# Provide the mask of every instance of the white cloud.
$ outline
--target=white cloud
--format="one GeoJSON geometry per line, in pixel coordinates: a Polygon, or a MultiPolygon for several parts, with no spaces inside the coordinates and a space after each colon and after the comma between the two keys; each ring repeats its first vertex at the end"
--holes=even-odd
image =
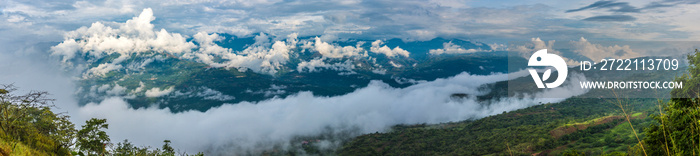
{"type": "Polygon", "coordinates": [[[409,52],[400,48],[398,46],[392,49],[385,45],[383,47],[383,41],[379,40],[377,40],[371,43],[370,51],[376,53],[380,53],[385,55],[388,57],[402,56],[407,57],[409,56],[409,52]]]}
{"type": "Polygon", "coordinates": [[[183,92],[179,91],[173,92],[171,98],[188,97],[188,98],[197,97],[207,100],[226,101],[235,99],[235,97],[228,95],[226,95],[216,90],[206,87],[198,87],[200,88],[196,88],[189,90],[191,91],[183,92]]]}
{"type": "Polygon", "coordinates": [[[126,87],[121,86],[117,84],[115,84],[112,88],[111,90],[108,90],[104,92],[108,94],[106,95],[116,96],[124,94],[127,89],[126,87]]]}
{"type": "Polygon", "coordinates": [[[139,87],[135,88],[137,89],[132,90],[131,94],[135,94],[139,93],[144,90],[146,86],[145,85],[144,83],[140,81],[139,83],[139,87]]]}
{"type": "Polygon", "coordinates": [[[404,65],[394,63],[393,61],[389,61],[390,65],[391,65],[396,68],[400,68],[404,65]]]}
{"type": "Polygon", "coordinates": [[[372,69],[374,70],[370,71],[376,74],[385,75],[387,71],[386,69],[376,68],[377,69],[372,69]]]}
{"type": "Polygon", "coordinates": [[[171,86],[166,89],[162,90],[160,88],[156,87],[150,89],[145,92],[145,96],[148,97],[159,97],[170,94],[171,93],[174,91],[174,87],[171,86]]]}
{"type": "Polygon", "coordinates": [[[244,71],[250,69],[256,72],[270,74],[274,74],[286,64],[290,57],[291,49],[295,48],[298,41],[297,34],[292,34],[288,35],[286,41],[274,41],[274,43],[269,43],[270,38],[266,35],[262,33],[255,37],[256,43],[239,52],[235,52],[228,48],[224,48],[214,43],[214,41],[219,41],[224,39],[217,34],[213,34],[209,35],[201,32],[193,36],[195,41],[200,44],[199,50],[192,53],[186,54],[182,57],[187,58],[196,58],[196,60],[214,67],[238,68],[239,70],[244,71]],[[224,60],[223,62],[215,62],[213,58],[220,58],[224,60]]]}
{"type": "Polygon", "coordinates": [[[10,15],[8,19],[7,17],[7,22],[16,23],[25,21],[25,17],[23,16],[15,15],[11,15],[11,17],[10,15]]]}
{"type": "Polygon", "coordinates": [[[542,49],[548,49],[548,53],[551,53],[556,54],[561,56],[560,52],[553,49],[553,46],[555,42],[555,40],[551,40],[547,42],[544,41],[539,38],[531,38],[530,42],[516,43],[515,44],[517,45],[510,45],[508,49],[510,51],[514,51],[519,52],[521,56],[527,59],[529,59],[530,55],[536,51],[542,49]]]}
{"type": "MultiPolygon", "coordinates": [[[[135,54],[152,51],[168,53],[172,56],[196,60],[214,67],[236,68],[242,71],[249,69],[259,73],[274,74],[286,64],[289,59],[291,50],[295,48],[298,41],[296,33],[288,34],[286,41],[270,41],[270,37],[261,32],[256,38],[256,43],[239,52],[235,52],[230,49],[221,47],[213,42],[224,39],[217,34],[207,34],[203,32],[198,33],[193,36],[194,40],[199,46],[187,41],[184,36],[176,33],[168,33],[164,28],[156,32],[152,23],[155,18],[151,9],[145,9],[140,15],[129,20],[124,23],[115,23],[120,27],[114,28],[99,22],[94,23],[89,27],[83,27],[66,34],[66,39],[52,48],[52,54],[60,56],[67,65],[73,65],[70,60],[79,56],[85,56],[89,58],[88,63],[115,53],[121,56],[117,59],[113,60],[111,64],[106,64],[90,69],[86,77],[93,75],[101,76],[107,72],[121,68],[120,62],[135,54]],[[216,58],[224,60],[215,63],[216,58]]],[[[143,66],[150,62],[144,62],[143,66]]]]}
{"type": "Polygon", "coordinates": [[[476,49],[465,49],[458,45],[453,44],[451,41],[443,44],[443,49],[433,49],[429,50],[429,53],[433,55],[450,54],[462,54],[480,52],[488,52],[488,50],[476,49]]]}
{"type": "Polygon", "coordinates": [[[321,70],[319,68],[329,69],[337,71],[351,71],[356,68],[351,60],[347,60],[343,62],[339,62],[331,64],[326,63],[323,58],[316,58],[309,61],[303,61],[298,64],[297,69],[298,72],[317,72],[321,70]]]}
{"type": "Polygon", "coordinates": [[[169,33],[163,29],[159,31],[154,31],[154,25],[149,23],[155,19],[152,10],[149,8],[144,10],[139,16],[126,21],[125,23],[116,23],[120,27],[116,28],[104,25],[102,22],[95,22],[89,27],[82,27],[76,30],[67,33],[64,41],[52,48],[52,53],[62,57],[64,61],[72,59],[76,56],[76,53],[94,58],[99,58],[116,53],[125,56],[131,55],[133,53],[138,53],[150,51],[163,52],[174,54],[178,54],[190,51],[196,46],[192,43],[186,41],[185,37],[177,33],[169,33]]]}
{"type": "Polygon", "coordinates": [[[585,38],[581,37],[579,41],[571,41],[573,51],[579,54],[587,57],[594,61],[599,61],[606,58],[625,59],[629,58],[640,57],[640,55],[632,50],[629,45],[625,45],[621,46],[617,45],[611,46],[605,46],[598,44],[593,44],[587,41],[585,38]]]}
{"type": "Polygon", "coordinates": [[[570,59],[564,56],[563,56],[561,52],[553,48],[555,41],[556,40],[551,40],[547,42],[544,41],[539,38],[531,38],[530,42],[518,43],[515,44],[517,45],[510,45],[514,47],[509,47],[507,50],[518,52],[520,56],[526,59],[529,59],[530,57],[535,51],[543,49],[547,49],[547,53],[555,54],[563,58],[567,64],[567,65],[571,66],[580,64],[576,60],[570,59]]]}
{"type": "Polygon", "coordinates": [[[122,66],[121,65],[117,65],[110,63],[103,63],[105,64],[101,64],[96,67],[91,68],[86,71],[83,76],[83,78],[87,78],[97,76],[105,76],[105,74],[109,72],[114,70],[118,70],[122,68],[122,66]]]}
{"type": "Polygon", "coordinates": [[[314,39],[313,46],[313,50],[317,51],[318,52],[323,56],[329,58],[340,58],[358,56],[363,56],[362,52],[364,52],[364,49],[360,47],[360,43],[354,47],[350,46],[344,46],[344,47],[333,45],[323,41],[319,37],[315,37],[314,39]]]}

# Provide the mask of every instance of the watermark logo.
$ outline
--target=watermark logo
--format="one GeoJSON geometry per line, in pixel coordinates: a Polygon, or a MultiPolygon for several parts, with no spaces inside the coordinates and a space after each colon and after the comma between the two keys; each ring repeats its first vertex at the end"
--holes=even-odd
{"type": "Polygon", "coordinates": [[[550,78],[551,74],[551,69],[547,69],[544,73],[541,78],[535,69],[529,69],[529,71],[536,84],[538,88],[545,88],[545,84],[547,88],[554,88],[560,86],[564,82],[566,78],[568,73],[568,69],[566,63],[563,58],[555,54],[551,54],[547,53],[547,49],[541,49],[534,53],[530,58],[528,62],[528,66],[532,67],[533,66],[544,66],[553,67],[557,70],[558,74],[557,79],[550,83],[543,83],[550,78]]]}

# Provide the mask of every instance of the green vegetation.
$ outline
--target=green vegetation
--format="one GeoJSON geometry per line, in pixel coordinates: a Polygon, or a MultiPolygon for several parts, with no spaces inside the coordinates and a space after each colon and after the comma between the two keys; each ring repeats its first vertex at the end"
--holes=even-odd
{"type": "Polygon", "coordinates": [[[48,92],[30,92],[25,95],[15,95],[11,92],[18,90],[12,85],[0,85],[0,116],[0,138],[3,143],[0,152],[4,155],[20,155],[24,154],[31,155],[45,155],[48,153],[53,153],[59,155],[66,155],[70,153],[69,147],[72,145],[72,137],[75,132],[74,126],[69,120],[68,116],[51,112],[50,108],[52,107],[51,102],[54,100],[46,98],[48,92]]]}
{"type": "MultiPolygon", "coordinates": [[[[700,77],[700,51],[696,50],[695,54],[688,56],[690,65],[687,69],[689,73],[675,79],[684,83],[683,89],[675,89],[670,92],[670,101],[666,102],[669,93],[661,92],[658,99],[615,99],[593,98],[571,98],[559,103],[535,106],[471,121],[433,125],[403,125],[394,127],[390,132],[362,135],[346,143],[339,152],[340,155],[503,155],[696,155],[700,154],[700,77]]],[[[647,72],[630,74],[634,77],[655,78],[673,76],[647,72]]],[[[583,95],[585,97],[598,97],[608,93],[593,91],[583,95]]],[[[625,95],[639,94],[637,90],[614,94],[625,95]]],[[[617,76],[623,79],[629,76],[617,76]]]]}
{"type": "Polygon", "coordinates": [[[690,65],[688,69],[689,74],[685,74],[677,78],[676,81],[683,82],[683,89],[674,89],[671,93],[672,99],[663,106],[659,106],[659,113],[651,116],[655,122],[645,132],[647,136],[644,140],[645,146],[649,155],[696,155],[700,154],[700,78],[697,77],[700,75],[700,51],[696,50],[695,53],[687,57],[690,65]]]}
{"type": "MultiPolygon", "coordinates": [[[[118,143],[116,148],[114,148],[112,152],[114,156],[131,156],[135,155],[142,156],[174,156],[177,154],[174,148],[170,146],[171,142],[170,140],[164,140],[164,144],[161,149],[155,148],[157,149],[153,149],[150,147],[137,147],[132,144],[127,140],[122,141],[124,142],[118,143]]],[[[194,155],[192,156],[203,156],[203,153],[199,153],[194,155]]],[[[178,154],[181,155],[187,155],[186,153],[184,154],[178,154]]]]}
{"type": "MultiPolygon", "coordinates": [[[[638,142],[619,107],[614,104],[614,99],[599,99],[595,98],[579,99],[574,98],[558,103],[540,105],[484,118],[478,120],[434,125],[413,125],[395,126],[391,132],[362,135],[345,144],[340,151],[340,155],[496,155],[529,155],[533,154],[546,155],[562,155],[574,149],[579,153],[583,153],[587,155],[598,155],[618,153],[626,153],[635,150],[634,146],[638,142]]],[[[623,103],[627,112],[644,113],[653,113],[655,99],[630,99],[623,103]]],[[[629,118],[638,133],[644,125],[649,125],[651,120],[642,116],[629,118]]]]}
{"type": "MultiPolygon", "coordinates": [[[[73,123],[70,122],[69,116],[61,114],[56,114],[51,111],[53,99],[47,98],[48,93],[32,91],[24,95],[16,95],[12,93],[18,89],[12,85],[0,85],[0,155],[88,155],[92,156],[97,155],[137,155],[162,156],[187,155],[186,153],[176,153],[169,140],[165,140],[162,149],[153,149],[149,147],[136,147],[126,140],[122,143],[118,143],[116,147],[109,151],[107,147],[111,145],[109,137],[103,130],[108,128],[107,119],[94,119],[87,120],[80,130],[76,130],[73,123]]],[[[201,152],[196,155],[203,155],[201,152]]]]}
{"type": "Polygon", "coordinates": [[[77,145],[79,150],[88,154],[89,155],[105,155],[107,152],[105,146],[110,142],[109,136],[103,131],[100,129],[108,129],[108,124],[106,124],[106,119],[96,119],[94,118],[86,121],[86,125],[83,125],[81,130],[77,132],[77,145]]]}

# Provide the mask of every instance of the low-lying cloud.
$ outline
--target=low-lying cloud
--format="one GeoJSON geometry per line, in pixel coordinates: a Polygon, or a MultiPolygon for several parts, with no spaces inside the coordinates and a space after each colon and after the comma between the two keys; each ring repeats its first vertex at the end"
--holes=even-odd
{"type": "MultiPolygon", "coordinates": [[[[567,90],[571,87],[563,87],[558,90],[549,90],[538,95],[532,95],[525,98],[503,98],[485,103],[479,102],[472,96],[457,100],[450,96],[456,92],[474,96],[487,93],[476,89],[485,84],[508,80],[507,74],[496,74],[484,76],[463,73],[453,77],[420,83],[404,88],[394,88],[379,81],[373,81],[368,86],[345,95],[330,97],[315,96],[310,92],[302,92],[283,98],[275,98],[255,103],[247,102],[223,105],[204,112],[192,111],[173,113],[166,109],[151,108],[133,109],[121,97],[110,97],[99,103],[92,103],[71,112],[74,116],[80,116],[85,119],[94,117],[107,119],[111,129],[108,132],[114,140],[129,139],[135,143],[156,146],[160,145],[162,140],[168,139],[173,141],[175,147],[188,151],[204,151],[208,153],[256,153],[272,149],[274,145],[288,147],[294,137],[319,135],[331,128],[334,132],[351,131],[360,134],[386,131],[391,126],[401,124],[439,123],[483,118],[484,117],[548,102],[556,102],[563,99],[536,98],[536,97],[555,93],[568,95],[557,97],[569,97],[585,93],[585,90],[567,90]]],[[[572,82],[585,78],[580,76],[572,76],[572,82]]],[[[526,75],[522,72],[513,74],[526,75]]]]}

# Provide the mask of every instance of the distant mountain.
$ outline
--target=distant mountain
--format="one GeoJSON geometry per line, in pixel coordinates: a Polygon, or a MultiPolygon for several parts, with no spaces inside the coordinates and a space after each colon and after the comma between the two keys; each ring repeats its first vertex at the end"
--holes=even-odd
{"type": "MultiPolygon", "coordinates": [[[[80,87],[78,93],[81,103],[98,102],[108,96],[123,96],[135,108],[147,107],[155,104],[162,108],[167,108],[175,112],[190,110],[204,111],[225,103],[252,102],[278,97],[283,97],[303,91],[309,91],[318,96],[332,96],[345,94],[368,85],[371,80],[378,80],[395,87],[405,87],[423,81],[453,76],[463,72],[482,75],[498,72],[504,73],[508,71],[507,66],[508,56],[506,52],[493,50],[487,45],[482,43],[462,40],[437,38],[429,41],[417,41],[405,42],[399,39],[379,40],[354,40],[338,41],[331,43],[321,42],[315,37],[300,37],[297,45],[289,51],[289,59],[276,68],[274,74],[248,68],[224,67],[215,67],[210,63],[169,53],[152,51],[136,53],[126,57],[116,53],[85,63],[86,73],[94,69],[103,69],[105,65],[121,67],[114,70],[109,70],[102,75],[86,75],[79,81],[80,87]],[[354,49],[359,53],[352,56],[334,57],[321,52],[324,44],[337,48],[354,49]],[[400,52],[408,52],[407,57],[400,52]],[[388,56],[395,52],[396,56],[388,56]]],[[[239,38],[222,33],[220,40],[213,42],[218,46],[230,49],[233,54],[245,55],[248,50],[256,48],[260,39],[255,37],[239,38]]],[[[225,61],[226,57],[214,57],[212,62],[225,61]]]]}

